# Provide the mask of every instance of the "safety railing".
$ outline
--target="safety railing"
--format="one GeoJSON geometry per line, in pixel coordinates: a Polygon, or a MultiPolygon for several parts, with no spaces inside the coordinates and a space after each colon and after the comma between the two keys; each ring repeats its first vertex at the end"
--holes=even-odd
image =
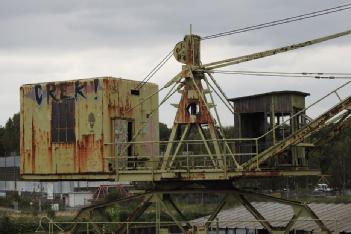
{"type": "MultiPolygon", "coordinates": [[[[211,140],[195,140],[173,141],[172,142],[166,141],[150,141],[128,142],[129,147],[133,147],[133,151],[144,152],[144,154],[132,155],[126,155],[126,149],[123,154],[121,153],[111,157],[106,157],[106,159],[113,160],[119,170],[155,170],[160,169],[164,159],[164,153],[168,144],[172,143],[173,145],[181,144],[180,148],[176,156],[171,155],[175,159],[170,163],[169,161],[167,169],[177,170],[178,169],[182,170],[199,169],[207,169],[214,168],[226,162],[228,170],[229,168],[235,169],[234,159],[241,162],[245,157],[250,158],[257,155],[260,145],[256,138],[241,138],[239,139],[219,139],[215,141],[211,140]],[[165,150],[160,153],[149,152],[149,155],[141,148],[145,145],[156,145],[152,148],[160,147],[158,148],[165,150]],[[241,153],[237,153],[235,148],[239,147],[239,145],[244,143],[247,148],[252,148],[249,151],[241,153]],[[216,155],[213,143],[217,143],[220,147],[220,155],[216,155]],[[207,145],[211,152],[210,154],[205,146],[207,145]],[[230,150],[225,147],[225,143],[229,146],[230,150]]],[[[114,145],[124,145],[127,143],[117,143],[114,145]]]]}
{"type": "MultiPolygon", "coordinates": [[[[157,170],[161,170],[161,165],[167,163],[167,170],[188,170],[186,171],[201,169],[223,169],[227,171],[238,169],[238,164],[242,164],[253,159],[257,160],[257,169],[266,169],[260,165],[259,158],[260,153],[269,148],[275,146],[284,141],[298,129],[291,128],[292,124],[298,118],[306,118],[305,113],[312,108],[334,95],[338,98],[339,102],[336,106],[343,101],[343,100],[338,92],[349,85],[351,81],[349,81],[317,100],[280,123],[276,125],[270,130],[258,137],[254,138],[242,138],[228,139],[206,140],[148,141],[118,142],[119,143],[108,143],[104,144],[114,147],[114,154],[110,157],[104,158],[110,161],[117,171],[146,170],[150,170],[153,172],[157,170]],[[170,152],[169,157],[172,162],[163,162],[166,149],[169,144],[180,145],[177,155],[173,155],[174,150],[170,152]],[[219,145],[220,155],[216,154],[215,144],[219,145]],[[127,150],[131,147],[134,150],[127,150]]],[[[304,126],[298,126],[301,127],[307,126],[314,121],[310,119],[304,122],[304,126]]],[[[336,116],[341,113],[335,113],[336,116]]],[[[308,134],[303,137],[308,137],[308,134]]]]}
{"type": "MultiPolygon", "coordinates": [[[[101,233],[113,233],[122,226],[124,226],[124,233],[129,234],[150,232],[155,233],[163,233],[174,234],[182,233],[178,225],[180,225],[192,233],[205,234],[213,234],[230,233],[235,230],[251,231],[266,230],[265,224],[269,223],[273,231],[276,230],[289,232],[290,231],[300,231],[314,233],[321,233],[321,228],[317,225],[317,221],[323,223],[330,233],[339,233],[344,231],[341,226],[344,226],[341,221],[336,218],[334,219],[308,219],[304,218],[294,219],[266,219],[262,220],[242,219],[219,219],[217,218],[210,222],[206,221],[199,221],[195,220],[187,222],[183,221],[176,222],[172,221],[149,221],[119,222],[115,221],[105,222],[83,221],[67,222],[69,221],[49,221],[47,226],[48,232],[50,234],[62,233],[63,230],[69,230],[69,227],[75,226],[75,229],[87,234],[91,233],[92,234],[97,232],[97,230],[101,233]]],[[[43,228],[42,231],[46,231],[43,228]]]]}

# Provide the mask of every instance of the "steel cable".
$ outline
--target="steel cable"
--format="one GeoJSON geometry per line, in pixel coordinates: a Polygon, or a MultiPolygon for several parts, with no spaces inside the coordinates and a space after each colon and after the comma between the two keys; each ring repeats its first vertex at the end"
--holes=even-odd
{"type": "Polygon", "coordinates": [[[201,37],[202,40],[214,39],[215,38],[227,36],[240,33],[256,30],[260,29],[279,25],[293,22],[311,18],[338,12],[346,10],[351,9],[351,4],[344,4],[346,5],[342,5],[331,8],[326,9],[308,13],[282,19],[264,23],[246,27],[232,30],[224,32],[201,37]]]}
{"type": "Polygon", "coordinates": [[[139,90],[157,73],[168,61],[172,56],[173,52],[173,48],[155,67],[148,73],[142,81],[139,82],[136,88],[138,90],[139,90]]]}

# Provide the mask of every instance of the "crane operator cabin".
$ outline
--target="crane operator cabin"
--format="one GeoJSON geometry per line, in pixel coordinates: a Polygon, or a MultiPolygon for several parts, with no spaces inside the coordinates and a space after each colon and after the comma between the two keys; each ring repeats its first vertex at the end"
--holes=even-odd
{"type": "Polygon", "coordinates": [[[110,180],[115,179],[115,163],[113,159],[118,153],[130,157],[139,157],[143,155],[158,154],[159,147],[156,143],[128,146],[127,141],[157,141],[159,137],[157,108],[158,104],[158,94],[148,99],[149,93],[157,93],[158,86],[151,83],[145,83],[142,89],[135,89],[141,82],[111,77],[87,79],[23,85],[20,89],[21,108],[21,154],[20,172],[23,179],[40,180],[110,180]]]}

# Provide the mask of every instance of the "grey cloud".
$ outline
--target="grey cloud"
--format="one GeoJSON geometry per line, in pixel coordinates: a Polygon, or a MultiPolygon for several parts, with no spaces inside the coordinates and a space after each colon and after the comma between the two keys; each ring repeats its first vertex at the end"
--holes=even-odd
{"type": "MultiPolygon", "coordinates": [[[[193,32],[202,36],[261,23],[348,3],[346,1],[308,0],[283,1],[279,0],[225,1],[182,1],[160,0],[156,1],[74,0],[70,1],[54,0],[47,1],[37,0],[0,0],[0,75],[9,84],[7,88],[0,89],[0,97],[6,110],[0,114],[0,123],[4,121],[18,109],[18,89],[21,84],[31,82],[70,79],[100,75],[124,76],[126,78],[142,79],[151,69],[189,30],[189,24],[193,24],[193,32]]],[[[270,28],[203,42],[204,63],[286,45],[349,29],[351,10],[349,11],[270,28]]],[[[309,69],[339,72],[349,72],[347,55],[343,61],[337,59],[343,49],[350,54],[350,36],[278,57],[269,58],[237,66],[229,69],[273,70],[286,71],[310,71],[309,69]],[[314,54],[331,58],[320,61],[314,54]],[[327,55],[320,52],[322,48],[329,48],[327,55]]],[[[310,92],[315,96],[319,96],[328,89],[334,87],[339,83],[317,82],[306,82],[268,80],[261,85],[255,80],[224,78],[220,81],[228,95],[232,97],[266,91],[284,89],[295,89],[310,92]]],[[[152,81],[163,84],[182,67],[174,61],[154,77],[152,81]]],[[[161,111],[161,121],[173,121],[167,116],[163,116],[161,111]]],[[[229,114],[224,122],[231,125],[232,120],[229,114]]]]}
{"type": "MultiPolygon", "coordinates": [[[[3,1],[0,10],[0,27],[3,36],[0,40],[0,47],[5,49],[35,47],[44,49],[51,48],[66,50],[74,50],[94,47],[109,46],[117,47],[124,46],[153,46],[162,43],[175,42],[181,39],[188,31],[189,23],[193,24],[194,32],[202,35],[206,35],[282,18],[318,9],[322,9],[343,3],[343,1],[303,1],[231,1],[216,2],[212,1],[80,1],[35,1],[3,1]]],[[[235,44],[249,45],[258,44],[273,45],[282,41],[294,41],[306,35],[310,38],[314,35],[333,33],[329,30],[324,29],[331,27],[336,31],[348,29],[350,13],[343,13],[336,16],[326,16],[308,20],[303,23],[294,23],[270,29],[266,29],[252,33],[245,33],[241,35],[232,36],[230,40],[235,44]],[[317,27],[317,25],[325,25],[325,27],[317,27]]]]}

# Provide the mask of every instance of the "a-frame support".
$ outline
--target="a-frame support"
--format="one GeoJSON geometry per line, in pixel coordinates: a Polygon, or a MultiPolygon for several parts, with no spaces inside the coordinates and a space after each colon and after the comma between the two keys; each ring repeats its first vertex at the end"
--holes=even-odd
{"type": "MultiPolygon", "coordinates": [[[[197,129],[197,133],[199,134],[201,143],[203,143],[214,168],[218,168],[225,169],[226,165],[226,152],[232,154],[231,150],[224,136],[222,131],[218,131],[216,126],[217,122],[210,112],[210,108],[214,107],[212,95],[211,97],[212,103],[208,102],[205,91],[201,81],[207,82],[204,72],[200,71],[193,71],[201,65],[200,56],[200,37],[195,35],[187,35],[182,42],[175,47],[175,56],[178,61],[185,64],[182,69],[181,76],[183,87],[181,91],[181,99],[177,107],[177,111],[169,140],[163,158],[161,169],[164,171],[170,171],[183,144],[191,130],[197,129]],[[208,130],[209,135],[207,137],[203,128],[205,125],[208,130]],[[177,139],[177,133],[181,132],[180,139],[177,139]]],[[[233,154],[231,158],[238,169],[241,169],[233,154]]]]}
{"type": "MultiPolygon", "coordinates": [[[[323,233],[331,233],[327,226],[323,223],[310,207],[303,203],[274,197],[249,191],[241,190],[231,186],[214,182],[210,183],[205,182],[202,184],[195,184],[179,187],[179,186],[171,188],[167,185],[157,187],[152,191],[142,194],[134,196],[136,200],[143,197],[143,202],[131,212],[126,221],[130,225],[138,219],[152,203],[158,204],[159,209],[164,211],[173,221],[176,226],[185,234],[188,230],[196,230],[196,229],[182,212],[180,208],[174,203],[171,197],[176,194],[193,194],[198,193],[219,194],[223,194],[223,197],[204,224],[205,229],[207,230],[212,227],[212,223],[216,218],[218,214],[224,207],[228,203],[228,199],[233,198],[237,199],[255,218],[269,233],[288,233],[301,215],[310,217],[312,221],[316,223],[323,233]],[[267,220],[264,217],[249,201],[252,198],[271,202],[275,202],[291,206],[293,208],[294,214],[284,227],[275,227],[267,220]]],[[[93,212],[102,208],[106,208],[116,203],[126,201],[133,200],[133,196],[113,202],[108,202],[104,204],[94,205],[85,209],[85,212],[80,212],[77,220],[84,218],[85,221],[94,217],[93,212]]],[[[118,228],[117,233],[126,233],[128,225],[124,224],[118,228]]],[[[160,219],[156,220],[156,227],[160,228],[161,220],[160,219]]],[[[98,225],[92,226],[96,231],[101,230],[98,225]]],[[[79,229],[75,228],[69,233],[74,233],[79,229]]]]}

